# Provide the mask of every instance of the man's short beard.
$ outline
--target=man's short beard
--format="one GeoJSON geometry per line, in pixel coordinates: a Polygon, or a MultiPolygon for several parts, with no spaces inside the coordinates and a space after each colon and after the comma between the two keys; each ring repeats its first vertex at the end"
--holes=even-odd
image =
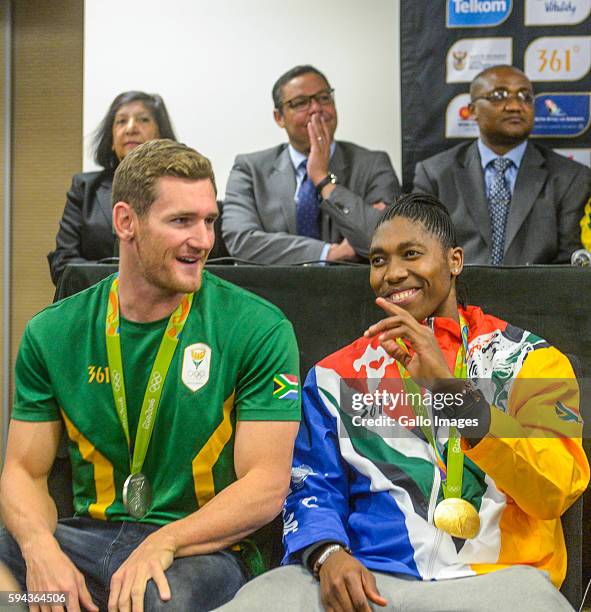
{"type": "Polygon", "coordinates": [[[196,286],[192,285],[178,284],[172,282],[171,275],[167,275],[163,260],[152,261],[152,255],[145,256],[146,251],[150,252],[149,248],[145,250],[142,247],[145,238],[138,238],[136,241],[137,261],[141,270],[140,272],[149,283],[158,288],[171,295],[179,293],[191,293],[199,290],[202,282],[202,270],[198,273],[196,286]],[[168,283],[167,281],[162,279],[168,279],[168,283]]]}

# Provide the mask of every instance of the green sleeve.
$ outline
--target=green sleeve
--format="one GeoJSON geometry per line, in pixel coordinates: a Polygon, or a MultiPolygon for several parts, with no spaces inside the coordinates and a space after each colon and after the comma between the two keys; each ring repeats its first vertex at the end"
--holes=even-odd
{"type": "Polygon", "coordinates": [[[258,420],[299,421],[301,416],[301,387],[299,379],[299,353],[295,336],[291,323],[285,319],[281,319],[268,330],[250,341],[244,352],[236,394],[237,420],[258,420]]]}
{"type": "Polygon", "coordinates": [[[42,357],[42,353],[34,338],[29,326],[27,326],[19,348],[15,369],[15,399],[12,414],[12,419],[27,421],[54,421],[60,419],[59,409],[55,398],[46,365],[42,357]]]}

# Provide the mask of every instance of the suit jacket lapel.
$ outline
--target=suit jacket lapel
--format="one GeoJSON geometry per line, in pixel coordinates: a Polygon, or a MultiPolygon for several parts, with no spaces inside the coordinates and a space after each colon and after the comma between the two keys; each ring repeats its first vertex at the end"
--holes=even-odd
{"type": "Polygon", "coordinates": [[[338,181],[342,184],[346,184],[346,170],[348,166],[348,163],[344,156],[342,148],[339,143],[335,141],[335,149],[334,153],[329,162],[329,170],[337,176],[338,181]]]}
{"type": "Polygon", "coordinates": [[[458,159],[458,163],[454,168],[454,179],[457,189],[458,197],[462,199],[465,207],[473,219],[476,228],[482,236],[488,246],[491,241],[491,226],[482,167],[476,140],[466,151],[465,157],[458,159]]]}
{"type": "Polygon", "coordinates": [[[287,145],[286,145],[277,157],[272,167],[269,179],[269,189],[268,196],[271,201],[268,204],[269,210],[275,207],[272,200],[276,200],[282,212],[288,232],[293,234],[297,233],[296,218],[296,208],[294,200],[296,189],[296,177],[295,173],[287,145]]]}
{"type": "Polygon", "coordinates": [[[543,167],[544,159],[537,149],[529,142],[522,160],[517,177],[508,215],[505,239],[504,253],[507,253],[509,247],[515,238],[533,206],[541,190],[547,179],[547,171],[543,167]]]}
{"type": "Polygon", "coordinates": [[[86,193],[88,193],[90,197],[95,198],[98,202],[100,209],[108,223],[109,227],[111,227],[112,221],[111,185],[109,184],[108,188],[100,188],[104,179],[104,174],[100,173],[96,178],[91,189],[87,189],[86,193]]]}

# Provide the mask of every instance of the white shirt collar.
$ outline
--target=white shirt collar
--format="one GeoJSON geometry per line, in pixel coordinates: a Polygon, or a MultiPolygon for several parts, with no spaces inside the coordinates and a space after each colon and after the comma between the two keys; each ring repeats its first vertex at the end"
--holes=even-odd
{"type": "Polygon", "coordinates": [[[511,160],[517,169],[519,169],[521,163],[528,143],[527,139],[509,151],[505,155],[500,156],[485,145],[479,137],[477,142],[482,164],[482,168],[485,169],[489,163],[499,157],[502,157],[511,160]]]}
{"type": "MultiPolygon", "coordinates": [[[[290,144],[288,144],[288,149],[291,160],[295,170],[297,172],[302,162],[307,159],[307,155],[297,150],[290,144]]],[[[330,146],[330,159],[333,155],[335,150],[335,144],[334,139],[330,146]]]]}

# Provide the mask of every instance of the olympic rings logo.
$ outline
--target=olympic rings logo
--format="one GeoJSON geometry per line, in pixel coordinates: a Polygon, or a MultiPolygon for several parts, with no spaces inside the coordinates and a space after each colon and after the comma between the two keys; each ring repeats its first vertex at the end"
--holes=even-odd
{"type": "Polygon", "coordinates": [[[153,393],[159,390],[162,382],[162,377],[160,373],[159,372],[155,372],[150,383],[149,390],[149,391],[153,393]]]}

